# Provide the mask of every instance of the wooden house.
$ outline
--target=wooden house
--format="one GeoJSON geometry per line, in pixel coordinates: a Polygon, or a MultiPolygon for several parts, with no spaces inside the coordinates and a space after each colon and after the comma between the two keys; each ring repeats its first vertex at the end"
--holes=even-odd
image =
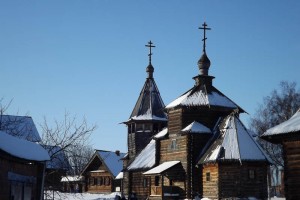
{"type": "Polygon", "coordinates": [[[267,130],[261,137],[266,140],[273,143],[278,144],[282,144],[283,149],[284,167],[284,171],[285,195],[287,200],[293,200],[300,199],[300,190],[299,192],[300,184],[300,110],[298,110],[290,119],[272,128],[267,130]]]}
{"type": "Polygon", "coordinates": [[[84,190],[84,178],[83,176],[79,176],[75,175],[76,176],[65,176],[61,178],[62,190],[63,192],[74,193],[82,193],[84,190]]]}
{"type": "Polygon", "coordinates": [[[96,150],[94,154],[80,175],[84,177],[85,181],[83,192],[96,193],[109,193],[113,192],[117,190],[121,187],[121,183],[120,179],[116,179],[117,175],[120,173],[123,168],[123,163],[122,158],[126,155],[123,153],[118,152],[120,151],[112,152],[110,151],[96,150]]]}
{"type": "Polygon", "coordinates": [[[152,55],[151,50],[153,46],[151,40],[146,46],[150,48],[149,59],[149,63],[146,69],[147,77],[133,110],[128,120],[123,123],[127,125],[128,145],[128,154],[124,160],[123,194],[128,196],[136,194],[138,199],[143,199],[149,197],[148,180],[142,176],[142,173],[156,165],[155,152],[155,148],[157,148],[157,144],[154,139],[152,141],[153,136],[167,126],[167,116],[164,110],[165,106],[161,97],[157,86],[153,77],[154,69],[151,62],[151,57],[152,55]],[[139,162],[145,161],[144,152],[149,149],[154,154],[151,155],[151,162],[145,165],[139,162]]]}
{"type": "Polygon", "coordinates": [[[50,159],[47,151],[42,147],[38,144],[16,137],[10,135],[4,132],[0,131],[0,188],[1,186],[0,195],[0,199],[42,199],[43,197],[44,174],[45,168],[45,162],[50,159]]]}
{"type": "Polygon", "coordinates": [[[202,176],[203,196],[212,199],[225,199],[234,197],[238,198],[255,197],[258,199],[265,199],[268,197],[267,190],[267,174],[269,162],[268,156],[264,152],[248,131],[244,126],[237,116],[233,113],[225,118],[214,132],[214,136],[208,143],[213,142],[201,157],[201,158],[198,164],[200,168],[202,165],[202,176]]]}
{"type": "MultiPolygon", "coordinates": [[[[238,119],[239,114],[245,111],[212,85],[214,77],[209,75],[210,60],[208,59],[205,48],[205,44],[206,38],[204,33],[204,38],[203,53],[198,62],[199,74],[193,78],[196,81],[193,87],[170,103],[165,108],[168,118],[166,130],[162,137],[154,135],[150,141],[131,164],[133,165],[139,161],[139,155],[144,154],[150,156],[147,148],[151,149],[155,155],[151,156],[151,167],[145,164],[141,171],[145,171],[146,167],[150,167],[150,169],[138,175],[139,181],[135,182],[131,182],[130,188],[136,188],[136,196],[142,199],[193,199],[196,195],[201,196],[206,195],[207,185],[211,186],[217,196],[210,196],[213,198],[240,198],[252,196],[262,197],[266,197],[267,193],[267,170],[268,160],[265,158],[258,157],[248,162],[244,159],[244,166],[239,162],[224,162],[221,167],[218,167],[218,159],[213,163],[200,162],[203,155],[210,153],[212,146],[220,134],[220,126],[234,114],[236,121],[240,122],[238,119]],[[249,193],[234,193],[235,188],[223,187],[218,187],[219,181],[233,181],[234,183],[241,180],[247,179],[248,175],[246,171],[251,168],[259,177],[259,182],[255,180],[257,185],[251,184],[246,189],[249,193]],[[214,180],[215,185],[203,181],[207,174],[208,170],[214,170],[210,172],[215,178],[216,173],[226,173],[233,179],[226,179],[214,180]],[[238,172],[242,172],[239,177],[235,177],[238,172]],[[155,148],[149,147],[155,144],[155,148]],[[229,171],[234,168],[236,171],[229,171]],[[145,187],[142,191],[141,186],[145,187]],[[148,193],[147,197],[143,196],[148,193]]],[[[255,144],[255,148],[258,148],[251,137],[244,137],[252,143],[255,144]]],[[[208,30],[205,23],[201,29],[208,30]]],[[[260,152],[259,156],[264,155],[260,148],[260,152]]],[[[130,152],[131,147],[127,148],[130,152]]]]}

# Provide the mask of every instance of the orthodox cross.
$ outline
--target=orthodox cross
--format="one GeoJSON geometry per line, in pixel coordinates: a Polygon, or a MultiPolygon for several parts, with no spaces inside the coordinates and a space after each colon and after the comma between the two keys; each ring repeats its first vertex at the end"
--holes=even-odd
{"type": "Polygon", "coordinates": [[[149,59],[149,64],[151,64],[152,48],[152,47],[156,47],[155,46],[151,44],[153,44],[151,41],[151,40],[147,43],[149,44],[144,46],[149,47],[149,55],[148,53],[149,59]]]}
{"type": "Polygon", "coordinates": [[[203,52],[206,52],[206,48],[205,50],[206,46],[206,38],[207,40],[206,35],[206,30],[211,30],[211,28],[207,28],[207,24],[205,22],[201,25],[203,26],[198,28],[201,29],[203,29],[204,33],[204,38],[202,39],[203,43],[203,52]]]}

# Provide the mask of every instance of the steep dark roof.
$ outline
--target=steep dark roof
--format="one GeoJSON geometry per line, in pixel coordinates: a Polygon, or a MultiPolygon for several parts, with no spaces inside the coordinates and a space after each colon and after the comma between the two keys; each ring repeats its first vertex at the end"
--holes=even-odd
{"type": "Polygon", "coordinates": [[[4,115],[0,115],[0,130],[1,130],[13,136],[23,139],[33,142],[40,142],[41,140],[40,136],[34,123],[32,118],[28,116],[24,116],[4,115]]]}
{"type": "Polygon", "coordinates": [[[167,116],[165,112],[164,113],[164,108],[165,106],[161,97],[157,86],[153,78],[154,77],[149,76],[146,80],[144,85],[141,91],[138,99],[132,112],[128,121],[135,120],[142,120],[163,121],[167,121],[167,116]]]}

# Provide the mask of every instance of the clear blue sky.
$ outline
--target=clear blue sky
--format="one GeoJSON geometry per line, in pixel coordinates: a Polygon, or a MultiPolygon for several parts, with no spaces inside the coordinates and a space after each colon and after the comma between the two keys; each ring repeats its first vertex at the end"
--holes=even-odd
{"type": "MultiPolygon", "coordinates": [[[[8,113],[32,116],[39,129],[44,117],[50,121],[62,119],[65,111],[80,118],[85,116],[89,124],[97,124],[98,128],[91,137],[94,148],[108,150],[120,149],[123,153],[127,150],[126,127],[119,123],[127,120],[135,104],[146,77],[145,69],[148,64],[148,50],[144,45],[151,39],[156,46],[153,51],[152,63],[155,69],[154,77],[166,105],[194,85],[192,77],[198,74],[197,63],[202,51],[202,33],[198,28],[205,20],[212,30],[207,33],[207,54],[211,61],[210,75],[215,76],[214,85],[225,94],[252,115],[265,96],[278,87],[281,80],[296,81],[299,88],[300,60],[300,0],[283,1],[279,0],[267,1],[255,0],[251,1],[191,0],[187,1],[177,0],[152,1],[140,0],[117,1],[109,0],[8,0],[1,0],[0,5],[0,52],[1,86],[0,97],[4,97],[6,101],[14,99],[8,113]]],[[[250,116],[243,116],[243,121],[247,125],[250,116]]]]}

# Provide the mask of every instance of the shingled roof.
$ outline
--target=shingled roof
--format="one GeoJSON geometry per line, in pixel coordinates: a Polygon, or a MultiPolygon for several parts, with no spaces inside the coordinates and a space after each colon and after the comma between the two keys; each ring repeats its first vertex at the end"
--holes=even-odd
{"type": "Polygon", "coordinates": [[[232,109],[238,109],[242,112],[244,112],[242,108],[241,108],[235,103],[217,89],[215,87],[211,86],[209,88],[202,85],[196,85],[166,106],[166,109],[174,108],[180,106],[184,106],[191,107],[195,106],[216,107],[222,107],[232,109]]]}
{"type": "Polygon", "coordinates": [[[254,139],[242,123],[238,117],[232,114],[225,118],[221,124],[219,133],[215,133],[217,137],[212,140],[214,141],[209,147],[201,158],[199,164],[210,162],[225,161],[237,161],[241,163],[244,161],[265,161],[270,162],[268,157],[259,145],[254,139]]]}
{"type": "Polygon", "coordinates": [[[149,65],[146,69],[146,71],[149,74],[141,91],[137,101],[128,121],[135,120],[142,120],[163,121],[167,121],[167,116],[165,112],[164,113],[164,108],[165,106],[161,97],[157,86],[154,80],[153,75],[154,69],[153,67],[150,63],[149,65]],[[151,69],[151,73],[150,74],[149,69],[151,69]]]}

